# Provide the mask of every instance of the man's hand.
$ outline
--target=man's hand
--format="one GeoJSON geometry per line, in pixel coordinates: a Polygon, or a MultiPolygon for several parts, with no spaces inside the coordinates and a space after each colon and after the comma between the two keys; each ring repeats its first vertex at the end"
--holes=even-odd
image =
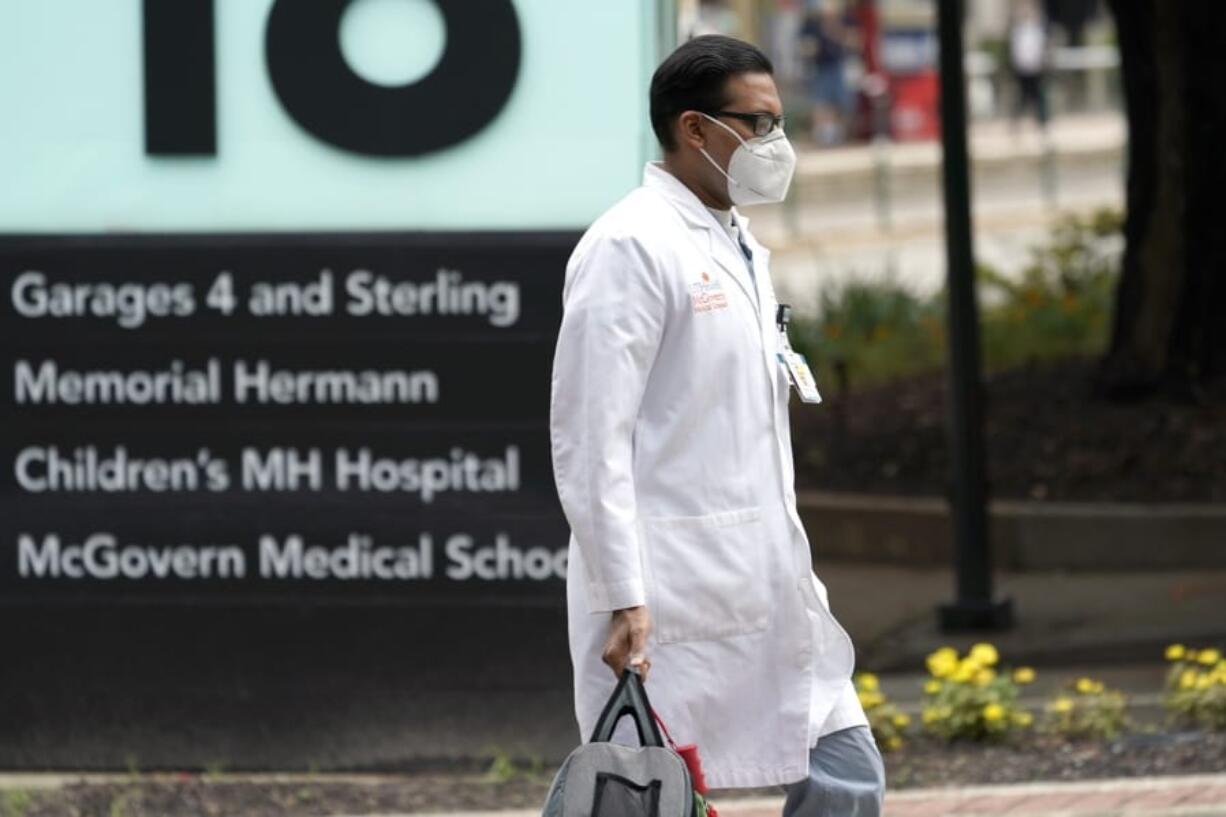
{"type": "Polygon", "coordinates": [[[602,660],[613,669],[619,679],[628,664],[639,668],[641,678],[645,683],[650,664],[646,654],[646,641],[651,628],[650,617],[646,606],[640,605],[635,607],[620,609],[613,612],[610,622],[609,633],[602,652],[602,660]]]}

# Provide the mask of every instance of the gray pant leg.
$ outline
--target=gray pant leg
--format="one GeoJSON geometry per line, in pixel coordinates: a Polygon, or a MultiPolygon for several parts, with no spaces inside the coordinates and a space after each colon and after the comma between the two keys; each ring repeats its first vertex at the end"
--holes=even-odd
{"type": "Polygon", "coordinates": [[[882,814],[885,785],[885,773],[883,760],[868,726],[858,725],[822,736],[810,752],[808,778],[784,786],[786,794],[782,817],[878,817],[882,814]]]}

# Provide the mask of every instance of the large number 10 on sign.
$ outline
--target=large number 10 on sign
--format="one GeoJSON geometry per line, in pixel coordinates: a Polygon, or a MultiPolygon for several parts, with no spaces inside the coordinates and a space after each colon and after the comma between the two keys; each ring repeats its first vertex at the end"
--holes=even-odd
{"type": "MultiPolygon", "coordinates": [[[[469,138],[491,122],[504,107],[516,82],[521,58],[521,35],[512,0],[438,0],[446,31],[444,50],[436,68],[417,82],[392,87],[371,83],[357,74],[345,61],[338,34],[341,17],[352,0],[274,0],[265,31],[266,66],[277,97],[293,119],[316,138],[354,153],[379,156],[414,156],[448,147],[469,138]]],[[[164,155],[217,154],[213,0],[144,0],[145,143],[147,153],[164,155]]]]}

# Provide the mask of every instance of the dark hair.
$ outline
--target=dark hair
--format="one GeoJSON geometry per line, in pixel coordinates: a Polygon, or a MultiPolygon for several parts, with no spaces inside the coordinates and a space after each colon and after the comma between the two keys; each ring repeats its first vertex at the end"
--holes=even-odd
{"type": "Polygon", "coordinates": [[[685,110],[714,111],[726,104],[726,82],[729,77],[745,73],[773,73],[773,66],[765,54],[753,44],[722,35],[705,35],[691,39],[680,46],[662,62],[653,75],[650,88],[650,117],[653,130],[664,151],[675,150],[676,142],[672,132],[672,121],[685,110]]]}

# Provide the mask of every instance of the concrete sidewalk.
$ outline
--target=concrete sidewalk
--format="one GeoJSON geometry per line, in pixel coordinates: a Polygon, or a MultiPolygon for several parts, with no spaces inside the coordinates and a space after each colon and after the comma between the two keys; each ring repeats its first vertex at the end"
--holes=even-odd
{"type": "MultiPolygon", "coordinates": [[[[1226,817],[1226,775],[1211,775],[1159,777],[1065,783],[1044,783],[886,791],[884,817],[942,817],[949,814],[964,817],[988,817],[1004,814],[1014,817],[1111,817],[1142,814],[1146,817],[1226,817]]],[[[779,817],[783,803],[783,797],[747,799],[721,798],[716,804],[721,817],[779,817]]],[[[537,817],[538,811],[519,810],[428,815],[432,817],[537,817]]],[[[408,817],[404,815],[347,815],[351,817],[408,817]]]]}
{"type": "MultiPolygon", "coordinates": [[[[1123,817],[1128,814],[1149,817],[1226,817],[1226,774],[1212,774],[1066,782],[1043,782],[1018,784],[890,790],[886,791],[884,817],[942,817],[949,814],[970,817],[1006,814],[1010,817],[1123,817]]],[[[783,795],[738,797],[730,793],[717,794],[713,799],[721,817],[779,817],[783,803],[783,795]]],[[[15,790],[44,790],[81,782],[107,783],[127,779],[118,775],[22,775],[0,774],[0,793],[15,790]]],[[[224,775],[225,782],[275,782],[301,784],[344,781],[360,785],[396,782],[393,775],[224,775]]],[[[414,812],[411,817],[539,817],[536,809],[482,811],[414,812]]],[[[353,812],[342,817],[410,817],[409,813],[353,812]]]]}
{"type": "MultiPolygon", "coordinates": [[[[1068,783],[1039,783],[968,787],[953,789],[924,789],[886,792],[885,817],[939,817],[949,815],[988,817],[1005,814],[1015,817],[1111,817],[1117,815],[1146,815],[1150,817],[1174,817],[1178,815],[1226,815],[1226,775],[1164,777],[1068,783]]],[[[723,817],[777,817],[783,800],[776,798],[749,803],[729,801],[718,809],[723,817]]]]}
{"type": "Polygon", "coordinates": [[[1157,692],[1165,645],[1176,641],[1193,646],[1226,646],[1226,571],[1200,570],[1164,571],[1087,571],[995,572],[995,591],[1013,598],[1016,626],[1004,632],[948,634],[937,629],[936,606],[955,599],[955,581],[952,569],[885,566],[822,560],[819,552],[814,569],[828,589],[831,608],[856,643],[858,668],[906,677],[924,673],[924,656],[946,643],[963,651],[976,641],[989,640],[999,648],[1003,662],[1079,672],[1086,667],[1148,665],[1151,669],[1132,675],[1141,691],[1157,692]]]}
{"type": "MultiPolygon", "coordinates": [[[[1226,775],[1160,777],[1066,783],[1042,783],[886,791],[884,817],[941,817],[945,815],[988,817],[1005,814],[1015,817],[1113,817],[1117,815],[1145,815],[1149,817],[1174,817],[1178,815],[1226,815],[1226,775]]],[[[718,804],[721,817],[776,817],[781,813],[782,797],[742,802],[727,800],[718,804]]]]}

